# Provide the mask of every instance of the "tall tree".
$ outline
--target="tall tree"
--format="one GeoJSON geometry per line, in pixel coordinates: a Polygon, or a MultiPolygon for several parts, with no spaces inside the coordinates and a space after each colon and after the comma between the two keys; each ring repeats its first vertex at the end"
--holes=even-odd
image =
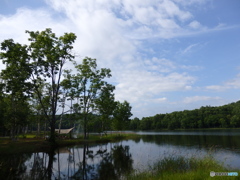
{"type": "Polygon", "coordinates": [[[107,84],[104,87],[103,86],[101,91],[98,100],[97,98],[95,102],[96,104],[96,108],[98,112],[100,120],[100,127],[99,132],[103,132],[111,127],[111,121],[113,117],[113,112],[116,107],[116,104],[113,91],[114,91],[115,87],[113,85],[107,84]]]}
{"type": "Polygon", "coordinates": [[[77,102],[74,106],[75,113],[79,114],[81,116],[79,116],[81,120],[84,132],[84,139],[88,138],[87,137],[88,128],[90,119],[90,114],[94,113],[96,109],[96,99],[100,97],[99,96],[103,87],[107,86],[107,82],[103,79],[111,77],[110,70],[110,69],[105,68],[97,69],[97,66],[96,59],[93,59],[87,57],[83,59],[82,64],[76,64],[75,62],[75,67],[77,71],[77,74],[73,75],[72,74],[70,78],[71,80],[71,92],[74,93],[74,97],[77,98],[77,102]]]}
{"type": "Polygon", "coordinates": [[[31,78],[34,84],[34,89],[36,92],[45,115],[49,122],[51,131],[50,138],[50,142],[55,142],[55,134],[56,114],[58,103],[60,84],[64,66],[67,61],[72,61],[74,57],[71,53],[71,49],[73,48],[73,44],[76,38],[75,34],[71,33],[66,33],[62,36],[58,37],[49,29],[45,29],[47,30],[41,32],[37,31],[36,32],[30,31],[26,31],[30,36],[29,41],[31,42],[29,48],[30,55],[31,59],[31,63],[30,66],[32,70],[32,74],[31,78]],[[48,116],[47,111],[48,107],[44,106],[43,99],[44,98],[38,88],[39,86],[39,79],[49,81],[50,87],[50,94],[51,114],[52,115],[48,116]]]}
{"type": "Polygon", "coordinates": [[[130,102],[125,101],[122,103],[118,101],[117,100],[117,104],[113,114],[114,117],[113,126],[115,130],[120,130],[120,131],[124,129],[125,128],[127,123],[130,121],[130,117],[132,116],[131,109],[132,108],[129,103],[130,102]]]}
{"type": "Polygon", "coordinates": [[[26,119],[28,111],[28,98],[31,92],[32,86],[31,82],[28,81],[31,75],[31,68],[29,65],[30,58],[28,53],[27,46],[16,43],[11,39],[1,42],[1,49],[0,58],[6,66],[6,68],[2,71],[0,75],[2,80],[3,90],[6,95],[5,96],[4,100],[7,107],[5,113],[6,118],[5,124],[8,129],[11,130],[11,136],[14,140],[20,127],[25,124],[26,119]]]}
{"type": "Polygon", "coordinates": [[[37,135],[39,135],[42,128],[40,126],[44,124],[44,136],[46,135],[47,127],[47,119],[44,113],[44,109],[48,116],[52,115],[51,114],[50,100],[50,96],[49,95],[51,90],[50,87],[49,83],[43,82],[39,84],[37,92],[41,94],[43,98],[41,99],[41,103],[36,92],[33,93],[30,102],[31,106],[30,106],[32,110],[34,123],[37,123],[37,135]],[[42,108],[44,107],[45,109],[42,108]],[[42,102],[42,106],[41,104],[42,102]]]}
{"type": "MultiPolygon", "coordinates": [[[[70,87],[72,86],[71,81],[71,72],[73,71],[69,70],[64,70],[64,75],[63,73],[64,78],[61,82],[61,87],[60,92],[61,90],[61,96],[62,96],[60,100],[62,109],[61,117],[59,123],[59,132],[60,132],[63,116],[65,114],[64,110],[66,105],[66,101],[70,100],[71,101],[70,110],[65,112],[69,112],[70,111],[71,116],[72,114],[72,109],[73,111],[72,104],[72,103],[74,99],[74,92],[71,91],[74,91],[74,88],[70,87]]],[[[75,128],[75,123],[74,126],[75,128]]]]}
{"type": "Polygon", "coordinates": [[[6,129],[4,126],[4,114],[6,110],[6,106],[4,102],[4,98],[5,94],[3,91],[4,84],[2,83],[4,82],[0,82],[0,135],[5,135],[6,129]]]}

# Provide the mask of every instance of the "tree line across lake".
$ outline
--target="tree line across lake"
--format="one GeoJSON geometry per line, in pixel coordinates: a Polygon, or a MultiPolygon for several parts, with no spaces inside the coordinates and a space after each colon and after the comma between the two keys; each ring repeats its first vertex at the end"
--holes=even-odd
{"type": "Polygon", "coordinates": [[[157,114],[154,116],[148,117],[144,117],[140,120],[139,118],[135,118],[130,121],[128,127],[129,130],[149,130],[172,129],[181,129],[204,128],[240,128],[240,101],[237,102],[217,107],[207,106],[192,110],[177,111],[175,112],[163,114],[157,114]]]}
{"type": "MultiPolygon", "coordinates": [[[[176,129],[187,129],[210,128],[240,128],[240,101],[233,103],[217,107],[207,106],[192,110],[177,111],[175,112],[164,114],[157,114],[154,116],[148,117],[144,117],[140,119],[136,117],[130,120],[126,121],[119,130],[156,130],[167,129],[171,130],[176,129]]],[[[97,120],[101,117],[96,114],[95,115],[91,114],[91,122],[89,125],[89,132],[101,132],[99,128],[101,125],[101,121],[97,120]]],[[[75,118],[76,114],[65,114],[62,120],[62,128],[68,128],[73,127],[76,123],[75,118]]],[[[112,128],[110,121],[105,130],[117,130],[112,128]]],[[[35,132],[37,129],[37,123],[33,123],[31,127],[35,132]]],[[[58,124],[61,117],[62,116],[58,115],[57,122],[58,124]]],[[[44,127],[42,124],[42,130],[44,127]]]]}
{"type": "MultiPolygon", "coordinates": [[[[240,101],[239,101],[225,105],[216,107],[211,106],[207,106],[192,110],[176,111],[171,113],[161,114],[157,114],[154,116],[148,117],[144,117],[140,119],[136,117],[132,119],[126,123],[122,130],[150,130],[173,129],[187,129],[210,128],[240,128],[240,101]]],[[[70,115],[66,115],[63,122],[63,127],[68,128],[74,124],[73,119],[70,115]]],[[[98,126],[99,126],[97,121],[93,121],[91,125],[90,131],[96,132],[98,126]]],[[[94,117],[97,119],[97,116],[94,117]]],[[[107,129],[110,130],[112,129],[107,129]]]]}

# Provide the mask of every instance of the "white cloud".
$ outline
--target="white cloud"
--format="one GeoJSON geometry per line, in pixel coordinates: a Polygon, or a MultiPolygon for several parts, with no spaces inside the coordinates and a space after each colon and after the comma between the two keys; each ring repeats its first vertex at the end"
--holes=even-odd
{"type": "Polygon", "coordinates": [[[177,66],[169,60],[165,59],[159,59],[155,57],[145,60],[139,56],[137,52],[141,45],[139,42],[129,38],[126,34],[130,32],[146,33],[147,35],[152,33],[152,26],[156,25],[162,28],[178,28],[178,25],[175,26],[174,18],[184,21],[192,16],[189,13],[181,11],[175,4],[169,1],[160,2],[150,1],[122,1],[121,7],[115,8],[119,1],[108,1],[107,7],[103,6],[103,1],[98,1],[94,3],[91,1],[68,1],[68,6],[61,1],[50,0],[49,3],[57,10],[65,12],[68,17],[77,25],[78,37],[80,41],[77,46],[80,52],[83,52],[90,56],[96,57],[101,65],[107,67],[111,68],[113,76],[113,80],[116,84],[116,98],[119,100],[127,100],[131,102],[137,102],[141,101],[145,98],[151,98],[156,94],[168,91],[188,90],[196,79],[185,73],[179,73],[175,72],[177,66]],[[116,8],[119,11],[118,16],[115,12],[116,8]],[[139,22],[142,26],[136,26],[139,22]]]}
{"type": "Polygon", "coordinates": [[[184,0],[172,0],[175,2],[181,5],[188,6],[195,4],[193,5],[199,5],[204,4],[208,1],[210,0],[186,0],[188,1],[184,0]]]}
{"type": "Polygon", "coordinates": [[[155,57],[153,57],[153,58],[149,60],[150,59],[145,60],[144,63],[146,67],[146,69],[151,70],[149,71],[154,71],[166,73],[167,72],[171,72],[176,69],[176,67],[177,65],[171,61],[167,59],[161,58],[163,59],[159,59],[155,57]]]}
{"type": "Polygon", "coordinates": [[[156,72],[167,73],[176,71],[181,70],[194,71],[198,71],[202,69],[202,68],[203,67],[190,65],[178,64],[170,60],[164,58],[158,59],[160,58],[153,57],[152,59],[148,59],[144,60],[144,69],[149,70],[147,71],[152,71],[156,72]]]}
{"type": "MultiPolygon", "coordinates": [[[[69,22],[65,20],[61,21],[55,21],[52,17],[52,13],[45,9],[37,9],[33,10],[26,8],[18,8],[15,14],[6,16],[0,14],[0,27],[1,31],[0,36],[0,42],[1,42],[7,39],[12,39],[16,42],[22,43],[23,44],[27,44],[29,43],[28,39],[29,35],[25,33],[26,30],[33,31],[41,31],[46,29],[47,28],[52,28],[55,33],[59,35],[61,35],[65,32],[69,32],[69,28],[70,24],[69,22]]],[[[2,64],[0,64],[0,69],[3,69],[5,66],[2,64]]]]}
{"type": "Polygon", "coordinates": [[[240,74],[238,74],[236,78],[233,79],[228,81],[228,82],[225,83],[225,87],[226,86],[230,88],[239,89],[240,87],[240,74]]]}
{"type": "Polygon", "coordinates": [[[11,16],[6,16],[0,15],[0,25],[1,29],[0,40],[2,41],[6,39],[12,38],[16,41],[23,43],[27,43],[28,34],[25,34],[25,30],[31,30],[35,31],[39,30],[43,30],[48,27],[53,28],[54,32],[59,33],[65,32],[68,30],[67,25],[69,25],[65,22],[58,22],[52,19],[51,13],[49,11],[42,9],[32,10],[25,8],[19,8],[15,14],[11,16]]]}
{"type": "Polygon", "coordinates": [[[203,26],[197,21],[195,20],[193,21],[188,25],[190,28],[197,29],[201,28],[203,26]]]}
{"type": "Polygon", "coordinates": [[[227,89],[229,88],[225,86],[215,85],[209,85],[211,86],[206,86],[206,89],[209,90],[222,91],[227,89]]]}
{"type": "Polygon", "coordinates": [[[190,45],[183,50],[182,53],[183,54],[185,54],[189,52],[195,47],[199,44],[192,44],[190,45]]]}
{"type": "Polygon", "coordinates": [[[181,10],[180,9],[173,1],[168,0],[164,0],[162,4],[160,6],[164,8],[166,12],[167,15],[172,18],[173,17],[177,17],[179,20],[184,21],[188,20],[188,19],[192,18],[192,14],[190,12],[181,10]]]}
{"type": "Polygon", "coordinates": [[[220,97],[216,97],[202,96],[194,96],[192,97],[185,97],[183,101],[183,103],[189,104],[192,103],[203,101],[212,101],[221,100],[221,98],[220,97]]]}
{"type": "Polygon", "coordinates": [[[159,98],[152,100],[155,102],[160,103],[168,101],[167,100],[167,98],[165,97],[161,98],[159,98]]]}
{"type": "Polygon", "coordinates": [[[192,71],[198,71],[203,69],[204,68],[200,66],[186,65],[181,65],[180,67],[185,70],[192,71]]]}
{"type": "Polygon", "coordinates": [[[120,75],[118,78],[119,83],[116,87],[116,98],[122,100],[127,99],[132,102],[142,101],[146,98],[151,98],[155,95],[171,91],[178,91],[189,90],[190,85],[196,80],[192,77],[184,73],[181,74],[176,72],[168,74],[165,76],[162,74],[150,72],[147,72],[143,70],[138,70],[140,71],[132,71],[124,72],[121,77],[120,75]]]}
{"type": "MultiPolygon", "coordinates": [[[[79,60],[86,56],[96,58],[100,67],[106,67],[111,69],[113,76],[111,80],[116,86],[116,98],[119,100],[126,100],[136,104],[147,103],[144,99],[148,98],[155,103],[167,102],[167,98],[163,94],[170,91],[180,91],[191,90],[196,78],[186,72],[191,69],[196,71],[201,67],[179,64],[166,58],[150,57],[143,52],[139,52],[143,49],[144,40],[148,38],[164,39],[191,35],[195,35],[225,28],[226,26],[218,26],[214,29],[203,29],[201,24],[195,19],[189,8],[184,7],[193,4],[200,4],[205,1],[197,0],[186,1],[180,0],[150,0],[146,1],[134,0],[72,0],[65,1],[53,0],[45,0],[49,7],[45,9],[36,9],[32,10],[25,8],[21,8],[14,14],[10,16],[0,16],[0,26],[1,30],[0,39],[12,38],[20,42],[27,43],[27,37],[24,30],[43,30],[48,27],[54,29],[52,30],[61,36],[64,32],[74,32],[78,36],[75,47],[75,51],[78,55],[79,60]],[[182,73],[178,70],[185,70],[182,73]]],[[[182,51],[186,54],[199,44],[192,44],[182,51]]],[[[228,86],[232,86],[238,82],[229,82],[228,86]]],[[[149,104],[145,104],[145,108],[149,104]]]]}
{"type": "Polygon", "coordinates": [[[240,89],[240,75],[239,73],[236,77],[230,80],[223,83],[221,84],[223,85],[214,85],[206,86],[206,89],[209,90],[220,91],[224,91],[230,89],[240,89]]]}
{"type": "MultiPolygon", "coordinates": [[[[77,26],[81,26],[86,24],[91,24],[94,29],[96,23],[102,23],[106,24],[106,29],[108,24],[111,24],[111,31],[117,30],[118,33],[121,29],[121,34],[123,34],[134,39],[142,39],[158,37],[159,38],[171,38],[181,36],[185,36],[194,33],[204,32],[198,27],[201,27],[199,22],[193,19],[193,16],[190,11],[187,11],[186,8],[181,8],[178,4],[184,3],[179,1],[176,3],[170,0],[156,0],[142,1],[130,0],[132,1],[124,0],[122,1],[118,0],[112,1],[108,0],[100,1],[87,0],[79,1],[73,0],[65,1],[49,0],[45,1],[52,6],[56,10],[60,12],[64,12],[73,22],[79,22],[77,26]],[[191,29],[187,29],[185,23],[189,24],[188,20],[192,20],[190,24],[191,29]],[[190,30],[194,27],[193,32],[190,30]],[[199,30],[196,32],[196,28],[199,30]]],[[[191,1],[191,4],[199,4],[199,1],[191,1]]],[[[84,32],[87,33],[86,29],[83,28],[84,32]]],[[[205,29],[204,33],[210,30],[205,29]]],[[[90,33],[87,34],[90,36],[90,33]]]]}

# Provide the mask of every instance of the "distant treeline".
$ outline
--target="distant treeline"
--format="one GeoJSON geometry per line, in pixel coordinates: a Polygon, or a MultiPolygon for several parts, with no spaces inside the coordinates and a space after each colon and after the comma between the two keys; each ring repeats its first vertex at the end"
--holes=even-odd
{"type": "Polygon", "coordinates": [[[143,117],[142,119],[136,118],[132,119],[129,123],[128,130],[149,130],[172,129],[180,129],[203,128],[235,128],[240,127],[240,101],[237,102],[217,107],[208,106],[202,107],[200,109],[177,111],[171,113],[161,114],[156,114],[155,116],[147,117],[143,117]]]}
{"type": "MultiPolygon", "coordinates": [[[[142,119],[136,118],[129,120],[121,130],[144,130],[179,129],[216,128],[240,128],[240,101],[237,102],[233,103],[222,106],[217,107],[207,106],[192,110],[176,111],[171,113],[161,114],[156,114],[155,116],[147,117],[143,117],[142,119]]],[[[28,122],[24,128],[20,129],[20,133],[24,131],[32,132],[33,131],[49,131],[49,126],[44,116],[38,115],[31,115],[28,120],[28,122]]],[[[55,128],[58,129],[59,125],[60,119],[62,119],[61,124],[61,129],[66,129],[74,127],[82,132],[82,126],[80,126],[79,118],[77,114],[73,113],[74,114],[66,114],[61,117],[61,115],[56,115],[56,124],[55,128]]],[[[91,114],[89,116],[90,124],[89,122],[88,132],[99,132],[99,127],[103,126],[102,125],[100,120],[99,122],[100,116],[91,114]]],[[[9,134],[9,131],[2,125],[0,120],[0,136],[9,134]]],[[[107,124],[105,124],[107,130],[114,130],[112,125],[113,119],[111,118],[107,124]]]]}

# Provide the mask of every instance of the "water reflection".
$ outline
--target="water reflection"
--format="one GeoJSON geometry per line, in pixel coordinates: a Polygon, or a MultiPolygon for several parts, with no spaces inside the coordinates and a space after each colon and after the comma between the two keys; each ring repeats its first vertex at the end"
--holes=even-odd
{"type": "Polygon", "coordinates": [[[106,180],[119,179],[125,175],[131,172],[133,168],[133,161],[132,156],[129,150],[129,146],[124,145],[120,144],[107,144],[103,145],[92,146],[85,144],[81,146],[66,148],[61,148],[56,150],[52,150],[48,153],[42,153],[22,154],[6,157],[0,157],[1,165],[1,169],[0,173],[1,177],[7,177],[4,179],[60,179],[68,179],[75,180],[73,179],[89,180],[93,179],[100,180],[106,180]],[[109,145],[112,147],[109,149],[109,145]]]}
{"type": "Polygon", "coordinates": [[[52,173],[51,163],[50,163],[50,167],[47,163],[47,158],[49,163],[52,158],[54,157],[49,154],[48,156],[46,153],[29,153],[25,154],[17,154],[6,156],[8,155],[1,156],[0,161],[0,177],[11,180],[34,179],[51,179],[52,173]],[[28,168],[31,167],[30,169],[28,168]]]}
{"type": "Polygon", "coordinates": [[[213,147],[233,149],[239,149],[240,147],[240,142],[239,140],[240,136],[230,136],[210,135],[212,136],[206,135],[196,135],[192,136],[186,135],[166,135],[168,136],[162,135],[145,135],[141,137],[144,142],[153,142],[156,144],[160,145],[169,144],[179,146],[195,146],[199,148],[206,148],[208,149],[213,147]]]}
{"type": "Polygon", "coordinates": [[[31,158],[31,154],[13,154],[15,155],[11,155],[11,157],[5,156],[1,156],[0,167],[0,177],[4,177],[7,179],[21,179],[21,175],[26,172],[27,166],[26,168],[25,162],[31,158]]]}
{"type": "Polygon", "coordinates": [[[38,152],[36,153],[16,154],[8,156],[4,155],[0,155],[0,177],[4,177],[4,179],[69,179],[73,180],[77,179],[88,180],[95,179],[97,180],[120,179],[133,170],[133,169],[139,171],[146,170],[155,163],[169,156],[178,156],[189,157],[193,156],[198,157],[202,157],[208,153],[211,148],[212,156],[227,166],[240,170],[240,143],[238,134],[229,136],[218,135],[214,134],[210,135],[185,135],[181,134],[173,135],[146,135],[132,140],[122,141],[117,143],[97,144],[87,144],[50,150],[49,153],[38,152]]]}
{"type": "Polygon", "coordinates": [[[124,175],[128,173],[133,169],[132,165],[133,161],[130,153],[129,152],[129,146],[118,145],[114,145],[109,152],[107,146],[102,145],[98,146],[98,150],[94,147],[92,148],[85,144],[83,148],[83,157],[81,162],[77,163],[78,169],[71,178],[72,179],[84,179],[82,180],[92,179],[105,180],[118,179],[122,177],[124,175]]]}

